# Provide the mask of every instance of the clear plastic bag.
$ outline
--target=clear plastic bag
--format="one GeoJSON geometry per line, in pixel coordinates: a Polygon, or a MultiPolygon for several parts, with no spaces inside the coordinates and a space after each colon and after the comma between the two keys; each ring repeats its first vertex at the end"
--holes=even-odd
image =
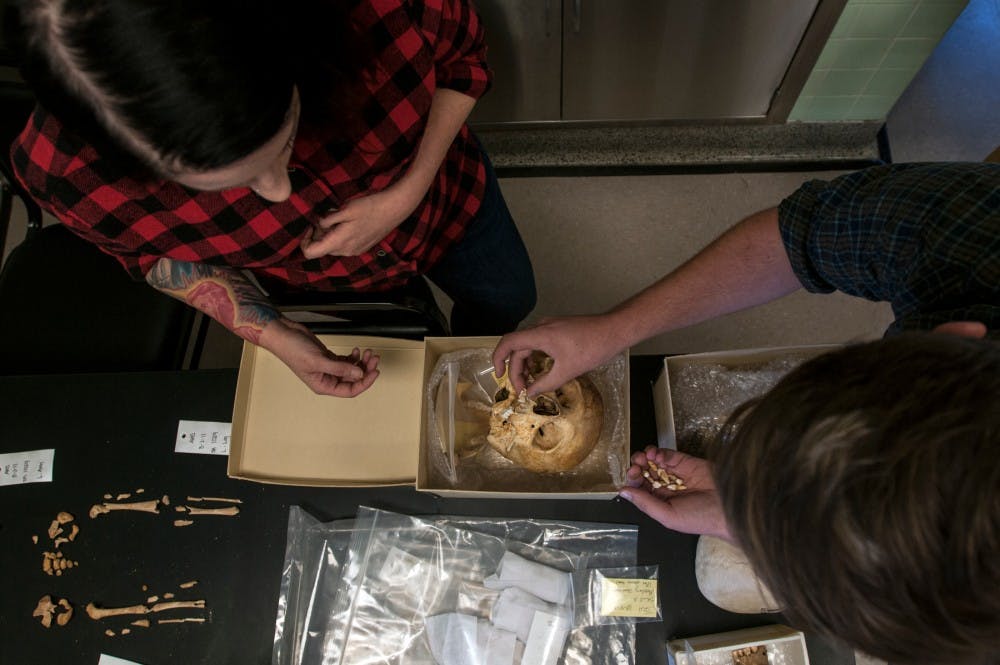
{"type": "Polygon", "coordinates": [[[362,508],[357,519],[321,524],[296,506],[290,512],[288,538],[275,633],[272,665],[327,663],[449,663],[468,654],[474,631],[476,660],[464,661],[472,664],[501,665],[520,663],[525,655],[543,659],[532,662],[611,665],[634,662],[634,625],[588,625],[577,617],[579,605],[571,602],[555,613],[555,625],[535,627],[534,641],[528,626],[527,643],[489,621],[503,590],[489,589],[481,581],[496,573],[504,556],[515,555],[559,572],[580,571],[585,564],[627,566],[635,563],[637,529],[628,525],[609,525],[521,519],[449,518],[420,519],[362,508]],[[434,647],[446,644],[451,651],[434,654],[434,647]],[[432,585],[418,579],[416,571],[433,580],[432,585]]]}
{"type": "Polygon", "coordinates": [[[576,605],[585,609],[578,620],[592,625],[618,625],[662,621],[662,615],[658,592],[658,565],[592,569],[575,574],[576,586],[582,594],[576,605]]]}
{"type": "Polygon", "coordinates": [[[571,470],[554,473],[538,473],[522,468],[493,449],[487,442],[490,411],[498,385],[494,377],[490,349],[464,349],[444,354],[438,360],[428,379],[425,398],[426,404],[428,489],[447,489],[458,488],[475,491],[548,492],[612,491],[624,484],[624,475],[628,468],[627,413],[627,361],[623,353],[586,374],[601,397],[604,412],[601,432],[596,446],[584,460],[571,470]]]}

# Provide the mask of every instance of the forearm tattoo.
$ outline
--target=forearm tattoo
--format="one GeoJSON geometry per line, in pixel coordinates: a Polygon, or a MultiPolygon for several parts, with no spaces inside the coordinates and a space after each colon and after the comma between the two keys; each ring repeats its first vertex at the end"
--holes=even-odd
{"type": "Polygon", "coordinates": [[[260,336],[265,326],[280,315],[259,290],[237,270],[198,263],[161,258],[147,275],[147,282],[155,288],[183,301],[210,316],[241,337],[255,344],[259,343],[260,336]]]}

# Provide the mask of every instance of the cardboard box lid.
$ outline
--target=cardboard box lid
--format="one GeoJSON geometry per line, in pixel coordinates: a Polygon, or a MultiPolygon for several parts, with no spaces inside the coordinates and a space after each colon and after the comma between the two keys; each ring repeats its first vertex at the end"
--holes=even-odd
{"type": "Polygon", "coordinates": [[[228,473],[232,477],[272,483],[317,486],[363,486],[413,484],[417,475],[421,416],[421,396],[423,381],[424,346],[422,342],[377,337],[320,335],[320,339],[335,353],[347,356],[353,348],[370,348],[380,355],[380,376],[368,390],[353,399],[316,395],[272,353],[247,342],[244,346],[236,392],[228,473]]]}

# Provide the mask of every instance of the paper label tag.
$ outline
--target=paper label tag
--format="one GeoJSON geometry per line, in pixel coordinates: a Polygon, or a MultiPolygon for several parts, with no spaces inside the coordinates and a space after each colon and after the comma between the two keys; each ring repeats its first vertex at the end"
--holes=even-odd
{"type": "Polygon", "coordinates": [[[97,665],[141,665],[133,661],[126,660],[105,654],[101,654],[97,665]]]}
{"type": "Polygon", "coordinates": [[[231,435],[231,423],[203,421],[193,421],[181,420],[178,425],[177,436],[175,444],[175,452],[180,453],[212,454],[228,456],[229,452],[231,435]]]}
{"type": "Polygon", "coordinates": [[[657,579],[643,579],[609,578],[605,577],[601,583],[601,615],[616,617],[644,617],[655,618],[657,614],[657,579]]]}
{"type": "Polygon", "coordinates": [[[40,482],[51,482],[54,456],[54,449],[39,450],[0,454],[0,486],[40,482]]]}
{"type": "Polygon", "coordinates": [[[522,657],[521,665],[555,665],[562,653],[570,627],[569,623],[565,618],[542,611],[535,611],[522,657]]]}

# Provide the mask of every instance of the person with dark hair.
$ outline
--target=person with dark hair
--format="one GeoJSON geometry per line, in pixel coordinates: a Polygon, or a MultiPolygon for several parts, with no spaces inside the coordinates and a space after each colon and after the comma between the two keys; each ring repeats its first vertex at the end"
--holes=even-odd
{"type": "Polygon", "coordinates": [[[119,260],[132,276],[211,315],[241,337],[270,350],[317,393],[353,397],[368,388],[378,375],[378,356],[356,350],[350,357],[334,357],[308,330],[284,317],[267,301],[266,289],[329,291],[393,289],[425,274],[453,299],[452,328],[456,334],[496,334],[513,330],[534,306],[536,295],[531,264],[488,159],[465,122],[476,101],[490,87],[482,25],[468,0],[374,0],[277,3],[272,0],[22,0],[18,9],[24,74],[41,103],[12,148],[13,166],[23,187],[66,226],[119,260]]]}
{"type": "Polygon", "coordinates": [[[809,181],[777,206],[746,218],[672,273],[604,315],[553,319],[503,337],[493,353],[494,366],[509,371],[514,385],[533,394],[552,389],[647,337],[766,302],[803,287],[815,292],[838,291],[891,303],[896,318],[884,339],[826,354],[801,365],[762,398],[736,411],[706,460],[653,446],[635,454],[620,495],[669,529],[724,538],[740,546],[785,613],[799,627],[839,639],[896,665],[938,662],[986,665],[1000,653],[1000,320],[1000,164],[905,164],[873,167],[828,181],[809,181]],[[528,386],[523,375],[524,359],[535,349],[554,357],[553,370],[528,386]],[[651,461],[685,481],[682,492],[654,486],[642,476],[651,461]]]}

